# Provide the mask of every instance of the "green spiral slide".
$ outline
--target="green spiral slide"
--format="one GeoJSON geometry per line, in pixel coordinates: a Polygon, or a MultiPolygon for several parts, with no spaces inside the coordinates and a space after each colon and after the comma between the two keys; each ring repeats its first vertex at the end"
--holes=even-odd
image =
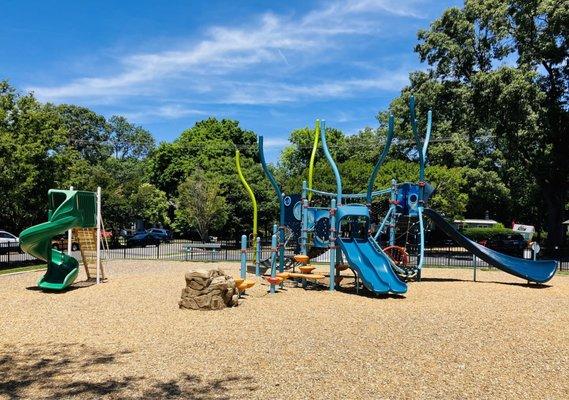
{"type": "Polygon", "coordinates": [[[52,190],[48,191],[49,208],[48,221],[28,228],[20,233],[20,244],[22,249],[29,254],[47,262],[47,271],[38,282],[38,286],[45,290],[61,291],[73,283],[78,274],[78,260],[58,250],[52,248],[52,238],[63,233],[72,228],[92,228],[96,226],[96,193],[70,190],[52,190]]]}

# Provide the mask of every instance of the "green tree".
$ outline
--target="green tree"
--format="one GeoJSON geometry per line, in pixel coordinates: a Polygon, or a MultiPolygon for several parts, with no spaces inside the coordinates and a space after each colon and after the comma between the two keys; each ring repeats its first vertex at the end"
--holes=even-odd
{"type": "Polygon", "coordinates": [[[131,197],[131,205],[133,209],[133,213],[137,218],[141,218],[153,225],[160,225],[164,224],[168,225],[170,222],[168,215],[169,203],[165,193],[157,188],[153,185],[148,183],[143,183],[131,197]]]}
{"type": "Polygon", "coordinates": [[[109,124],[110,134],[109,140],[113,148],[114,157],[121,160],[127,158],[144,159],[155,147],[155,141],[151,133],[140,126],[135,125],[131,123],[124,117],[115,115],[110,118],[108,124],[109,124]]]}
{"type": "Polygon", "coordinates": [[[2,227],[16,234],[27,226],[39,223],[46,218],[47,204],[47,191],[53,187],[53,182],[62,174],[63,168],[58,162],[57,151],[66,142],[58,114],[53,109],[38,102],[32,94],[21,95],[5,81],[0,81],[0,188],[0,214],[2,218],[2,227]]]}
{"type": "Polygon", "coordinates": [[[221,228],[227,219],[227,205],[225,199],[221,194],[221,187],[219,182],[212,176],[208,176],[199,168],[183,182],[179,185],[176,206],[176,214],[175,229],[182,232],[190,229],[195,228],[204,242],[208,242],[210,230],[221,228]]]}
{"type": "MultiPolygon", "coordinates": [[[[402,116],[401,130],[409,135],[405,108],[410,92],[417,93],[419,115],[425,115],[428,108],[435,109],[435,127],[432,139],[452,138],[453,133],[457,139],[432,149],[433,160],[497,172],[503,184],[511,183],[522,184],[519,177],[526,176],[528,189],[510,186],[513,209],[528,209],[530,204],[518,207],[519,202],[529,198],[520,192],[532,193],[533,180],[539,186],[546,213],[549,245],[558,245],[561,241],[563,213],[569,187],[569,164],[565,161],[569,147],[567,93],[569,71],[567,67],[568,51],[569,8],[564,1],[544,0],[469,0],[462,9],[454,7],[447,10],[425,30],[419,31],[419,43],[416,48],[422,61],[426,61],[431,67],[430,71],[411,74],[411,84],[391,106],[393,113],[402,116]]],[[[403,148],[399,154],[408,154],[408,149],[403,148]]],[[[379,118],[385,120],[385,113],[379,118]]]]}
{"type": "Polygon", "coordinates": [[[236,147],[240,149],[244,175],[254,191],[259,205],[259,226],[269,228],[278,216],[276,197],[260,166],[257,153],[257,140],[253,132],[242,129],[237,121],[211,118],[196,123],[192,128],[185,130],[173,143],[161,143],[148,159],[148,172],[150,182],[166,193],[169,199],[177,198],[179,185],[199,168],[219,183],[222,196],[227,200],[227,220],[222,233],[224,237],[239,235],[252,226],[252,206],[237,176],[234,159],[236,147]]]}
{"type": "Polygon", "coordinates": [[[66,104],[62,104],[57,106],[47,105],[53,107],[60,117],[67,141],[66,145],[79,151],[84,159],[94,164],[104,160],[110,156],[112,150],[108,141],[109,140],[110,128],[104,117],[84,107],[66,104]]]}

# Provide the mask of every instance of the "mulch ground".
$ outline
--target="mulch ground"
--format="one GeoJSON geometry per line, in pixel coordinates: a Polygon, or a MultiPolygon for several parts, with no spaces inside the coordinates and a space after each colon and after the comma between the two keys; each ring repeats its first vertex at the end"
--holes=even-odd
{"type": "MultiPolygon", "coordinates": [[[[178,309],[185,271],[195,268],[221,267],[237,275],[238,264],[141,261],[114,261],[107,266],[108,283],[93,286],[80,281],[65,293],[44,293],[34,288],[41,271],[0,277],[0,398],[184,398],[207,399],[239,398],[326,399],[569,399],[569,276],[557,276],[545,286],[527,286],[525,282],[498,271],[478,271],[479,282],[471,282],[472,271],[456,269],[425,269],[423,282],[411,283],[406,297],[378,297],[346,291],[306,290],[288,285],[284,291],[272,296],[266,294],[267,286],[260,282],[243,298],[239,307],[209,312],[178,309]]],[[[343,283],[351,287],[350,278],[343,283]]]]}

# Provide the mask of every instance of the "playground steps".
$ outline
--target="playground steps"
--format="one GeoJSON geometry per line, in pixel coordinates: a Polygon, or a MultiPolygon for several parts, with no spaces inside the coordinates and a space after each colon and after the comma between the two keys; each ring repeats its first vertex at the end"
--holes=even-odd
{"type": "Polygon", "coordinates": [[[298,278],[310,280],[320,280],[325,278],[325,276],[324,275],[308,273],[289,273],[289,277],[292,278],[298,278]]]}
{"type": "MultiPolygon", "coordinates": [[[[90,228],[77,228],[73,230],[73,234],[78,240],[80,247],[80,251],[83,263],[88,280],[96,279],[97,275],[96,254],[97,256],[97,238],[96,229],[90,228]]],[[[101,274],[100,279],[104,280],[105,278],[103,265],[101,260],[101,274]]]]}

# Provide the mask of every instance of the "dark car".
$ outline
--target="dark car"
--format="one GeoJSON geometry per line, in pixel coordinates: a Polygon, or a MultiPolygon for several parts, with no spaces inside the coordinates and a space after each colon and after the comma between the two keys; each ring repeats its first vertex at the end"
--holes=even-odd
{"type": "Polygon", "coordinates": [[[147,232],[138,232],[131,236],[126,239],[126,247],[145,247],[148,245],[152,245],[157,246],[161,243],[161,239],[152,234],[147,232]]]}
{"type": "Polygon", "coordinates": [[[147,229],[147,233],[151,234],[158,238],[162,241],[167,243],[171,242],[172,238],[172,234],[170,230],[158,228],[152,228],[148,230],[147,229]]]}
{"type": "Polygon", "coordinates": [[[496,234],[492,236],[487,240],[480,241],[480,243],[490,249],[495,250],[499,252],[518,257],[523,257],[523,251],[527,246],[527,242],[521,234],[511,233],[502,233],[500,234],[496,234]]]}

